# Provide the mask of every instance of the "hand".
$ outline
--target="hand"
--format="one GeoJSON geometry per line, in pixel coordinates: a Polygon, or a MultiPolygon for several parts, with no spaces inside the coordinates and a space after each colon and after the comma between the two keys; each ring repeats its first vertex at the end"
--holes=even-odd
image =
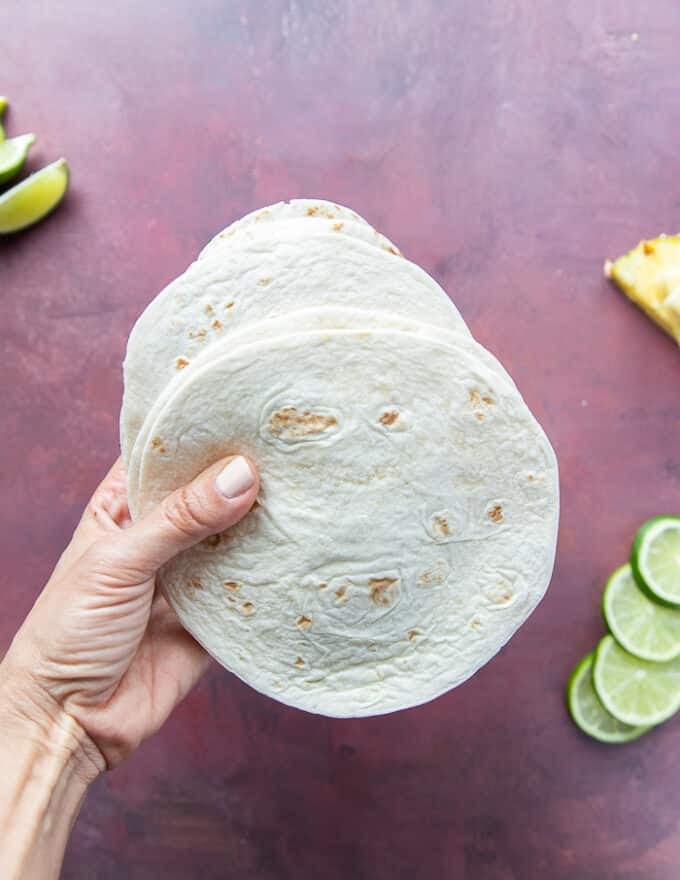
{"type": "Polygon", "coordinates": [[[209,665],[209,657],[182,627],[162,596],[155,592],[155,576],[159,567],[179,552],[239,521],[249,510],[258,492],[258,476],[243,457],[218,462],[186,487],[178,490],[141,520],[131,524],[122,462],[117,462],[93,496],[70,543],[0,666],[0,696],[4,696],[3,711],[21,724],[37,724],[44,730],[75,722],[95,748],[89,749],[95,763],[111,768],[156,731],[209,665]]]}

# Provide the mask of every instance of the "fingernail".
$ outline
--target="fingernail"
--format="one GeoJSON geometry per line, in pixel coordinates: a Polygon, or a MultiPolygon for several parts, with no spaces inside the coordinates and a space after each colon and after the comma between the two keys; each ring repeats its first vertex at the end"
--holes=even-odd
{"type": "Polygon", "coordinates": [[[216,479],[216,487],[219,493],[229,499],[234,499],[243,494],[253,486],[254,482],[254,477],[250,466],[246,459],[239,456],[230,461],[219,474],[216,479]]]}

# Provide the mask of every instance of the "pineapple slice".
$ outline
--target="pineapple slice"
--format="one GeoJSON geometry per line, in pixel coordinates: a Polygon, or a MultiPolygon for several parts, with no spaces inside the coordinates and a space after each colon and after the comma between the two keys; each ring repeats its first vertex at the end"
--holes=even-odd
{"type": "Polygon", "coordinates": [[[668,236],[662,235],[658,238],[643,241],[627,254],[613,262],[607,261],[604,267],[605,276],[612,279],[631,300],[680,344],[680,235],[668,236]]]}

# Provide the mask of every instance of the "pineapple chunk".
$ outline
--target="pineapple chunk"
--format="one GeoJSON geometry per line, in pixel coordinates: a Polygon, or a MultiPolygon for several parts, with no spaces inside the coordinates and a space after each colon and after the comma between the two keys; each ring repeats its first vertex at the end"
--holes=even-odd
{"type": "Polygon", "coordinates": [[[655,239],[643,241],[627,254],[613,262],[607,261],[604,268],[605,275],[613,280],[630,299],[680,344],[680,235],[668,236],[663,235],[655,239]]]}

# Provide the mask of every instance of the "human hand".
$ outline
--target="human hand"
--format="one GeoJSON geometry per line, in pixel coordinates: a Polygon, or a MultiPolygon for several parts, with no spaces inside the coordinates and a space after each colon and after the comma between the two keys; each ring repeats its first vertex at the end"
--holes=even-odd
{"type": "Polygon", "coordinates": [[[258,477],[246,459],[238,457],[216,463],[187,486],[177,490],[148,515],[133,524],[130,519],[123,466],[119,459],[95,492],[70,542],[47,584],[15,638],[0,668],[0,694],[6,719],[8,712],[17,724],[38,725],[43,730],[75,724],[84,732],[91,759],[100,769],[114,767],[142,741],[156,731],[209,665],[209,657],[182,627],[163,597],[154,591],[157,569],[179,552],[236,523],[249,511],[258,491],[258,477]]]}

